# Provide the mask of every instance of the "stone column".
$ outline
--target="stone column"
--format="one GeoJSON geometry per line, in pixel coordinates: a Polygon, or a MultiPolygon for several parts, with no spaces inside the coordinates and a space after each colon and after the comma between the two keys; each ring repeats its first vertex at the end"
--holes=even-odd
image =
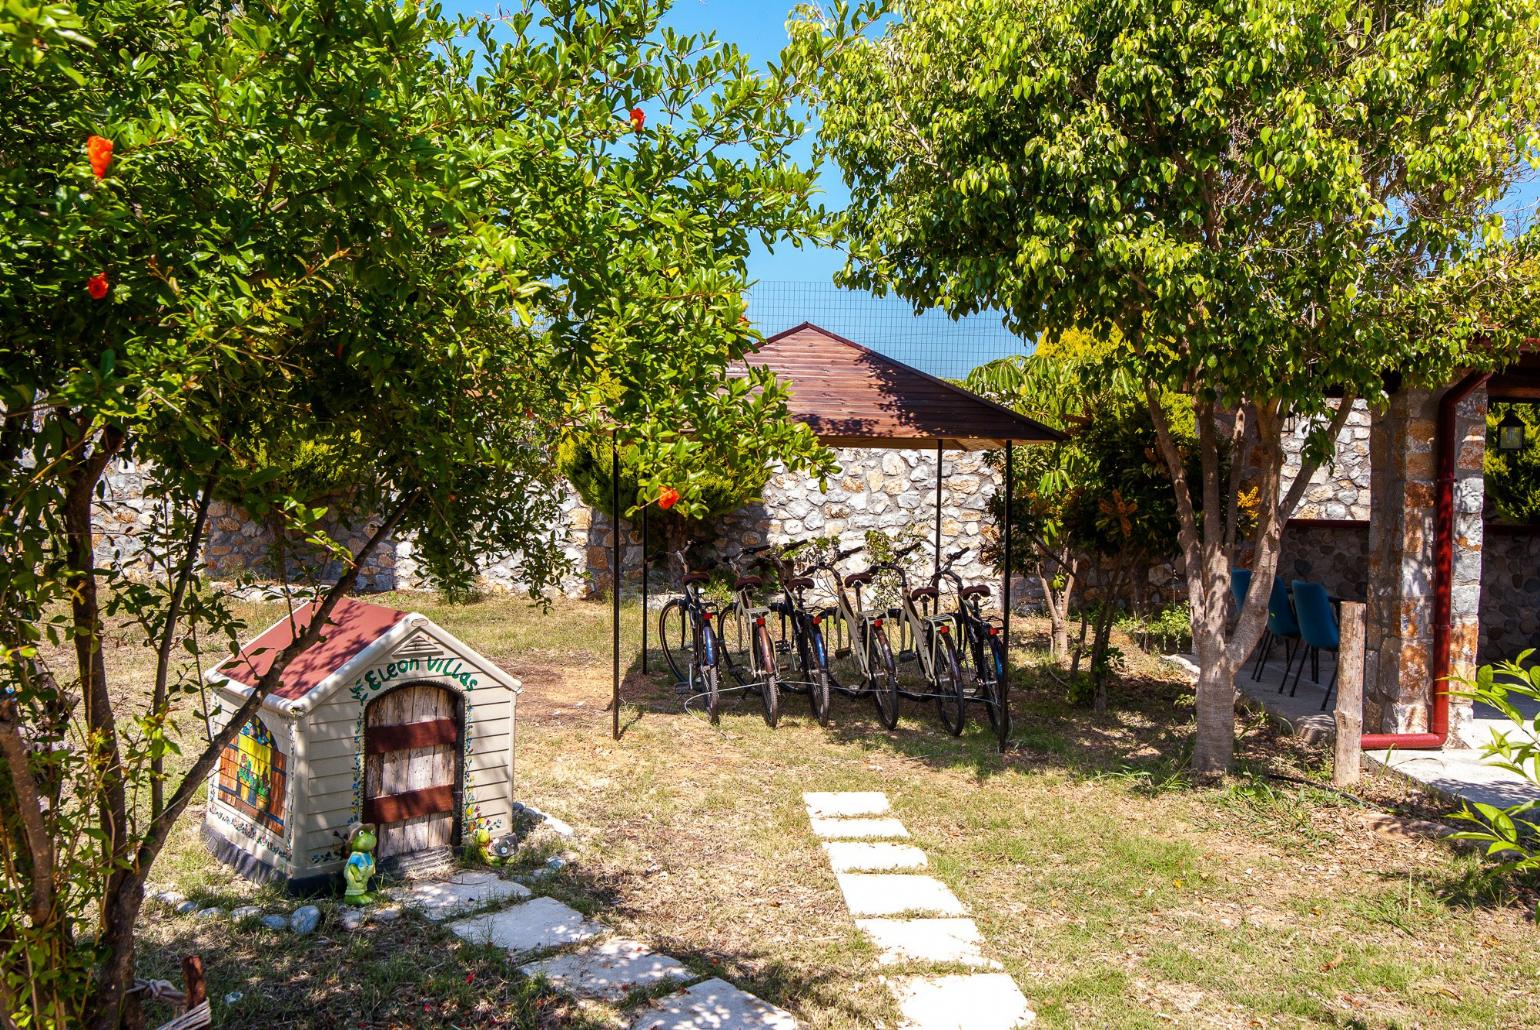
{"type": "MultiPolygon", "coordinates": [[[[1436,430],[1439,392],[1406,389],[1393,395],[1387,409],[1375,417],[1371,433],[1372,505],[1369,534],[1365,706],[1365,731],[1407,733],[1428,731],[1434,639],[1434,587],[1437,485],[1436,430]]],[[[1486,402],[1485,389],[1478,389],[1459,406],[1456,422],[1456,470],[1451,655],[1453,673],[1463,675],[1473,668],[1479,629],[1483,489],[1482,480],[1486,402]]],[[[1451,711],[1451,729],[1469,710],[1457,704],[1451,711]]]]}

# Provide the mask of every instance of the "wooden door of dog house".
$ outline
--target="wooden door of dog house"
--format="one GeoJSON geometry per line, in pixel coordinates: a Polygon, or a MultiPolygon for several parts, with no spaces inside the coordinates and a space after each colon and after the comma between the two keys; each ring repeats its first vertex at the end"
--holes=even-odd
{"type": "Polygon", "coordinates": [[[382,859],[447,848],[458,842],[463,720],[458,697],[446,687],[418,683],[394,689],[369,702],[365,712],[365,749],[364,820],[379,825],[377,856],[382,859]]]}

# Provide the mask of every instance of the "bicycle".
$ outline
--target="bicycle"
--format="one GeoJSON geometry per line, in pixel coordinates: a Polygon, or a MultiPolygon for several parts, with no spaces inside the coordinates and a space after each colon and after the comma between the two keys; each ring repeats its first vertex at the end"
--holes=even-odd
{"type": "Polygon", "coordinates": [[[788,549],[767,546],[745,549],[747,553],[765,553],[767,561],[777,569],[781,599],[770,603],[770,610],[780,616],[780,644],[776,653],[795,657],[796,667],[792,670],[789,659],[787,668],[801,679],[782,677],[781,686],[795,692],[808,694],[812,715],[820,725],[827,725],[831,707],[828,656],[821,627],[823,616],[809,609],[803,597],[804,591],[815,586],[814,580],[796,571],[786,556],[800,544],[788,549]]]}
{"type": "Polygon", "coordinates": [[[832,579],[835,604],[819,613],[834,626],[834,658],[854,657],[861,676],[861,685],[852,687],[841,684],[832,667],[829,672],[830,688],[848,697],[856,698],[868,693],[872,696],[879,721],[887,730],[895,729],[899,716],[899,703],[897,669],[884,626],[886,611],[867,611],[863,605],[862,588],[869,585],[877,574],[875,568],[841,577],[836,564],[860,552],[859,547],[837,553],[814,563],[814,569],[826,571],[832,579]]]}
{"type": "MultiPolygon", "coordinates": [[[[715,605],[702,595],[700,584],[710,580],[708,572],[690,569],[683,549],[674,554],[683,569],[681,596],[669,600],[659,613],[659,636],[666,662],[678,681],[686,684],[693,696],[705,696],[708,717],[712,724],[718,723],[721,691],[720,670],[724,649],[718,630],[713,627],[713,620],[720,622],[715,605]],[[685,645],[687,635],[689,639],[688,651],[685,645]]],[[[758,682],[764,717],[769,726],[777,726],[779,716],[779,687],[775,673],[774,649],[762,619],[757,622],[753,636],[754,664],[756,673],[762,670],[767,672],[758,682]]]]}
{"type": "Polygon", "coordinates": [[[780,686],[777,653],[767,625],[770,608],[755,605],[752,592],[761,588],[764,582],[762,577],[745,574],[739,566],[743,559],[764,548],[749,548],[723,562],[734,574],[734,601],[718,616],[719,634],[723,644],[722,656],[729,672],[742,688],[759,687],[765,719],[772,728],[778,723],[780,686]],[[749,659],[747,666],[737,657],[746,654],[749,659]]]}
{"type": "Polygon", "coordinates": [[[900,560],[920,545],[914,544],[896,554],[892,560],[873,567],[874,572],[886,569],[896,571],[900,581],[900,606],[889,609],[889,615],[898,620],[900,629],[898,663],[917,662],[929,692],[923,693],[899,689],[900,695],[915,700],[935,699],[943,726],[954,736],[962,734],[966,720],[967,689],[959,663],[951,631],[953,614],[939,612],[939,589],[936,584],[909,589],[907,573],[900,560]]]}
{"type": "Polygon", "coordinates": [[[965,585],[953,568],[969,551],[965,548],[949,554],[937,577],[949,579],[956,585],[957,606],[951,614],[960,637],[967,644],[962,650],[963,659],[972,666],[975,694],[971,700],[980,701],[985,705],[990,727],[998,735],[1004,719],[1005,733],[1009,733],[1009,712],[1003,701],[1006,673],[1006,652],[999,624],[984,614],[983,603],[992,593],[988,585],[965,585]]]}

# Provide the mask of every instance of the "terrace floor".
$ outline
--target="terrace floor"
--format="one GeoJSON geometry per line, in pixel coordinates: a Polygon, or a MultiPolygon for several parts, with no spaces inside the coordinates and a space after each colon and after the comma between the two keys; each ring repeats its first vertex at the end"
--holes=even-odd
{"type": "MultiPolygon", "coordinates": [[[[1479,748],[1495,730],[1512,730],[1512,726],[1496,710],[1478,705],[1474,717],[1452,744],[1440,750],[1367,750],[1364,757],[1453,800],[1485,803],[1505,808],[1540,796],[1540,787],[1506,770],[1488,764],[1479,748]]],[[[1327,740],[1336,732],[1332,712],[1320,708],[1334,668],[1335,656],[1323,653],[1320,660],[1320,682],[1313,681],[1308,670],[1299,679],[1296,693],[1279,689],[1285,674],[1285,661],[1280,657],[1265,663],[1259,679],[1252,679],[1253,666],[1249,663],[1237,678],[1237,689],[1310,740],[1327,740]]],[[[1295,681],[1291,672],[1287,682],[1292,689],[1295,681]]]]}

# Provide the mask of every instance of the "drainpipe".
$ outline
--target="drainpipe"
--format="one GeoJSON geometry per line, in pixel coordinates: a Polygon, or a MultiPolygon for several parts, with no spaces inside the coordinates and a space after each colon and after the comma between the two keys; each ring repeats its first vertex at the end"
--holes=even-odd
{"type": "Polygon", "coordinates": [[[1435,517],[1435,561],[1433,591],[1433,625],[1434,635],[1430,689],[1432,693],[1429,733],[1371,733],[1362,735],[1361,746],[1365,749],[1438,749],[1443,747],[1449,735],[1449,698],[1446,680],[1451,671],[1452,581],[1454,523],[1454,488],[1458,442],[1455,434],[1457,405],[1489,379],[1491,373],[1471,372],[1439,399],[1435,438],[1437,482],[1435,517]]]}

